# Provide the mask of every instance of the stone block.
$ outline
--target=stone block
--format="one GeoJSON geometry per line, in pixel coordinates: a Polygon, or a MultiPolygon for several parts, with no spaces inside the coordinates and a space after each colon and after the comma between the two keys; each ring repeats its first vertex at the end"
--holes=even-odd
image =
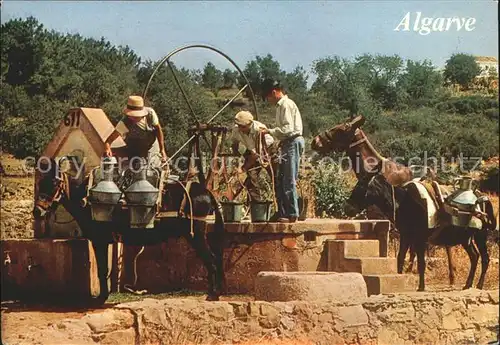
{"type": "Polygon", "coordinates": [[[384,275],[364,275],[364,277],[369,295],[380,294],[392,293],[399,292],[414,291],[417,289],[418,277],[410,274],[386,274],[384,275]]]}
{"type": "Polygon", "coordinates": [[[315,272],[260,272],[256,278],[255,291],[255,298],[258,300],[273,301],[281,301],[304,300],[310,301],[321,300],[330,300],[340,303],[362,303],[367,296],[367,290],[365,282],[361,274],[357,273],[315,272]]]}

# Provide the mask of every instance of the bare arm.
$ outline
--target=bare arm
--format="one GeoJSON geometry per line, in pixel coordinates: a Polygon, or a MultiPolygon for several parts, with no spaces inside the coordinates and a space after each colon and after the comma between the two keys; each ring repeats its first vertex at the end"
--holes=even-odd
{"type": "Polygon", "coordinates": [[[159,124],[155,126],[157,129],[156,133],[157,139],[159,144],[160,152],[165,159],[166,157],[166,151],[165,147],[164,136],[161,126],[159,124]]]}
{"type": "Polygon", "coordinates": [[[108,137],[105,142],[105,152],[107,156],[111,156],[112,155],[111,150],[111,145],[120,135],[120,133],[118,131],[114,130],[108,137]]]}

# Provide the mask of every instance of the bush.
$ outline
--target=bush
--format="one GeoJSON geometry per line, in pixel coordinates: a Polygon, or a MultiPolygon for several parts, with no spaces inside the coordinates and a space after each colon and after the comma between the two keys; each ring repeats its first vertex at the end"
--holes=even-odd
{"type": "Polygon", "coordinates": [[[499,103],[498,99],[479,96],[466,96],[464,97],[454,98],[437,104],[436,107],[438,110],[443,111],[465,115],[469,114],[478,113],[485,114],[487,110],[496,108],[498,112],[499,103]]]}
{"type": "Polygon", "coordinates": [[[347,174],[342,171],[337,163],[320,164],[315,166],[312,178],[312,183],[315,189],[315,194],[316,216],[341,218],[346,216],[343,209],[346,201],[349,197],[351,192],[348,182],[347,174]]]}
{"type": "Polygon", "coordinates": [[[480,186],[483,191],[499,193],[500,170],[497,156],[496,160],[492,160],[491,164],[486,164],[481,167],[482,177],[481,176],[480,186]]]}
{"type": "Polygon", "coordinates": [[[484,111],[485,116],[492,120],[494,120],[498,121],[499,119],[499,109],[497,108],[492,108],[484,111]]]}

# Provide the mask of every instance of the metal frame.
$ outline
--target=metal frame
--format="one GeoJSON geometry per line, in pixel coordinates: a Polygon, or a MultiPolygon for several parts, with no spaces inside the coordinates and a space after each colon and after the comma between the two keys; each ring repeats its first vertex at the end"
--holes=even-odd
{"type": "Polygon", "coordinates": [[[226,54],[214,47],[202,44],[194,44],[181,47],[171,52],[159,61],[148,81],[143,93],[143,98],[146,99],[148,90],[153,79],[158,70],[166,63],[170,69],[173,75],[175,81],[182,94],[184,99],[190,110],[192,116],[196,123],[196,126],[192,127],[187,133],[191,135],[187,141],[169,158],[169,162],[183,149],[190,143],[190,155],[194,152],[200,158],[198,166],[200,182],[205,183],[205,178],[201,162],[202,154],[200,149],[199,140],[200,134],[213,152],[214,149],[205,136],[204,132],[212,130],[211,129],[210,123],[225,109],[247,88],[249,89],[252,96],[252,101],[254,109],[254,115],[255,119],[258,119],[258,111],[255,99],[255,95],[247,78],[237,64],[226,54]],[[225,58],[232,64],[244,79],[246,83],[228,102],[205,123],[201,123],[197,117],[192,107],[184,90],[181,85],[173,67],[170,61],[171,57],[185,50],[194,48],[198,48],[207,49],[217,53],[225,58]],[[196,139],[194,143],[191,143],[194,139],[196,139]],[[193,128],[197,129],[193,132],[193,128]]]}

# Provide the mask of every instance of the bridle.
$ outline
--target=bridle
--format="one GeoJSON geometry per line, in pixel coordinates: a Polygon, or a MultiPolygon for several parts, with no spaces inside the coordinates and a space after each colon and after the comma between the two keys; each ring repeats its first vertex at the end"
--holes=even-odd
{"type": "Polygon", "coordinates": [[[39,193],[38,197],[35,203],[35,207],[46,212],[50,209],[54,202],[59,202],[64,195],[69,199],[70,195],[69,178],[68,174],[63,171],[60,175],[55,177],[56,182],[54,190],[52,194],[53,195],[49,195],[44,193],[39,193]]]}
{"type": "Polygon", "coordinates": [[[349,145],[349,148],[353,148],[360,145],[361,144],[367,141],[367,138],[363,131],[358,128],[354,133],[354,137],[357,133],[361,133],[362,137],[362,138],[354,142],[349,145]]]}

